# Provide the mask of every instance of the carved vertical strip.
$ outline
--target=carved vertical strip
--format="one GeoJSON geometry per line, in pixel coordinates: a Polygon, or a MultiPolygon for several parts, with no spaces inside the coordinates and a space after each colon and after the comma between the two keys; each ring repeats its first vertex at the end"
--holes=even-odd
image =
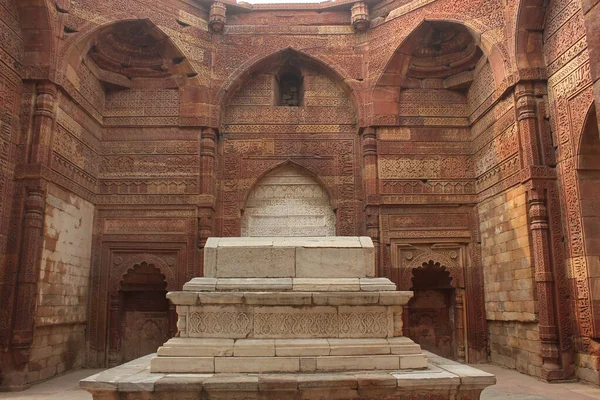
{"type": "Polygon", "coordinates": [[[464,303],[464,289],[456,289],[455,298],[455,324],[456,356],[458,360],[464,362],[466,361],[465,340],[465,336],[464,303]]]}
{"type": "Polygon", "coordinates": [[[108,367],[113,367],[119,364],[121,335],[120,330],[120,301],[118,292],[110,292],[109,311],[109,342],[108,363],[108,367]]]}
{"type": "Polygon", "coordinates": [[[540,148],[538,141],[537,126],[537,114],[536,112],[537,104],[534,91],[533,84],[518,84],[515,90],[517,117],[521,142],[521,152],[523,160],[523,167],[528,168],[532,165],[541,165],[540,148]]]}
{"type": "Polygon", "coordinates": [[[564,378],[559,355],[559,348],[554,289],[554,275],[551,264],[549,245],[548,217],[543,190],[534,189],[529,192],[529,214],[534,256],[535,282],[536,280],[539,309],[539,329],[541,342],[541,355],[543,360],[542,371],[543,377],[548,380],[554,380],[564,378]]]}
{"type": "MultiPolygon", "coordinates": [[[[214,205],[215,192],[216,188],[215,183],[215,164],[217,132],[212,128],[206,128],[202,130],[201,137],[201,193],[205,200],[199,210],[198,243],[199,249],[203,248],[209,236],[213,234],[213,223],[215,210],[214,205]]],[[[202,259],[199,261],[202,263],[202,259]]]]}
{"type": "Polygon", "coordinates": [[[88,325],[86,331],[86,365],[93,367],[99,367],[104,365],[104,349],[101,338],[105,335],[104,322],[101,318],[102,311],[107,305],[101,301],[103,300],[102,291],[102,235],[103,219],[99,218],[99,213],[95,209],[94,216],[94,221],[92,235],[92,252],[90,276],[89,302],[88,307],[88,325]]]}
{"type": "Polygon", "coordinates": [[[52,135],[55,118],[56,99],[57,91],[56,85],[50,82],[41,82],[36,87],[37,96],[35,106],[33,139],[31,147],[31,152],[30,163],[35,164],[41,164],[46,166],[50,164],[51,157],[52,135]]]}
{"type": "Polygon", "coordinates": [[[377,160],[377,141],[375,129],[368,127],[363,130],[362,135],[363,173],[363,179],[365,199],[366,223],[366,227],[367,235],[372,239],[375,249],[375,263],[377,270],[377,274],[381,276],[385,275],[382,264],[380,261],[381,257],[380,252],[380,235],[379,216],[378,191],[377,160]]]}
{"type": "Polygon", "coordinates": [[[14,352],[16,366],[23,366],[28,360],[31,347],[33,342],[35,323],[35,316],[37,301],[37,284],[39,273],[41,249],[43,241],[43,233],[45,197],[43,189],[29,191],[25,202],[21,262],[21,266],[18,277],[18,283],[16,303],[16,318],[13,333],[13,339],[12,343],[14,352]]]}
{"type": "Polygon", "coordinates": [[[43,175],[50,164],[52,148],[52,135],[55,119],[56,98],[57,90],[55,85],[47,80],[37,84],[36,89],[37,96],[35,102],[31,148],[29,163],[36,167],[24,183],[25,190],[24,215],[21,243],[20,263],[17,282],[14,329],[12,338],[13,356],[16,366],[22,366],[28,361],[34,335],[37,300],[37,283],[39,276],[41,253],[43,242],[44,213],[47,182],[43,175]]]}
{"type": "Polygon", "coordinates": [[[539,103],[543,100],[536,98],[536,86],[529,81],[516,86],[515,91],[517,117],[522,148],[523,166],[522,180],[528,187],[528,207],[529,227],[532,241],[533,263],[538,300],[539,326],[543,364],[541,373],[543,378],[549,380],[557,380],[566,378],[559,350],[560,346],[553,266],[546,195],[547,187],[554,184],[555,176],[544,164],[552,161],[544,147],[552,146],[544,132],[540,132],[540,119],[542,124],[544,115],[538,115],[540,111],[539,103]]]}

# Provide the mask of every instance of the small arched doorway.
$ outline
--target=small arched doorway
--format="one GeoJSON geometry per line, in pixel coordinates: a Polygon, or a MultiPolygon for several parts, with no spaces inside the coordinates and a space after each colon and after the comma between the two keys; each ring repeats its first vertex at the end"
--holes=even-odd
{"type": "Polygon", "coordinates": [[[169,303],[166,298],[167,286],[164,275],[154,265],[143,262],[131,268],[123,278],[119,290],[119,300],[122,305],[121,310],[120,322],[122,335],[120,362],[126,362],[151,353],[156,352],[157,348],[167,341],[171,335],[169,331],[169,303]]]}
{"type": "Polygon", "coordinates": [[[412,285],[411,289],[415,294],[408,304],[409,312],[409,324],[408,333],[410,337],[424,349],[446,358],[455,359],[464,359],[464,347],[458,349],[456,344],[461,344],[461,340],[457,340],[457,326],[462,326],[462,303],[457,295],[457,291],[452,284],[452,277],[447,269],[439,263],[431,261],[424,263],[421,267],[412,269],[412,285]]]}
{"type": "Polygon", "coordinates": [[[260,179],[248,195],[242,218],[241,236],[334,236],[336,232],[336,220],[334,212],[331,206],[328,193],[311,174],[301,167],[291,163],[286,163],[270,172],[260,179]]]}

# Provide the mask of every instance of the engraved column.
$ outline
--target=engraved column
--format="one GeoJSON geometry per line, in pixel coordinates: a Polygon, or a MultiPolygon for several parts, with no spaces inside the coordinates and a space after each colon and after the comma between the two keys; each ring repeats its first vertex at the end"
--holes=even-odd
{"type": "Polygon", "coordinates": [[[529,214],[534,256],[535,277],[539,306],[539,327],[541,343],[541,353],[543,361],[542,374],[545,379],[549,380],[564,379],[559,352],[559,340],[556,314],[554,286],[554,276],[551,266],[551,260],[549,248],[548,221],[547,208],[545,202],[544,190],[535,188],[529,191],[529,214]]]}
{"type": "Polygon", "coordinates": [[[21,245],[20,262],[17,281],[15,319],[12,341],[13,357],[16,365],[22,367],[28,361],[29,355],[33,342],[37,301],[37,283],[39,276],[43,238],[44,214],[47,181],[45,176],[51,162],[52,144],[52,133],[54,125],[57,88],[52,82],[44,81],[38,83],[36,87],[36,98],[30,151],[27,164],[20,166],[23,172],[20,177],[23,181],[25,199],[23,213],[24,217],[21,234],[21,245]]]}
{"type": "Polygon", "coordinates": [[[14,360],[17,366],[23,366],[28,360],[31,347],[33,342],[35,323],[35,316],[37,301],[37,283],[39,275],[40,259],[43,236],[43,232],[45,197],[44,190],[39,188],[29,190],[25,201],[22,242],[22,248],[20,268],[18,276],[18,282],[16,304],[16,318],[13,333],[13,339],[12,343],[14,360]]]}
{"type": "Polygon", "coordinates": [[[199,218],[198,246],[202,249],[210,236],[213,232],[213,224],[215,208],[214,209],[215,193],[215,173],[216,149],[217,131],[213,128],[203,128],[201,135],[201,192],[202,202],[199,206],[198,214],[199,218]]]}
{"type": "Polygon", "coordinates": [[[372,240],[374,244],[376,257],[375,264],[379,275],[382,275],[382,268],[380,264],[380,239],[379,214],[377,167],[377,142],[375,128],[368,127],[363,130],[362,135],[363,165],[363,174],[366,220],[366,228],[367,234],[372,240]]]}
{"type": "Polygon", "coordinates": [[[46,166],[50,165],[52,138],[52,134],[55,118],[56,97],[57,91],[56,85],[50,82],[46,81],[37,84],[36,89],[37,96],[35,106],[33,135],[31,149],[30,164],[40,164],[46,166]]]}
{"type": "Polygon", "coordinates": [[[118,292],[111,292],[109,296],[109,343],[108,366],[113,367],[120,363],[120,347],[121,341],[120,318],[120,298],[118,292]]]}
{"type": "Polygon", "coordinates": [[[557,313],[554,276],[551,254],[551,243],[548,229],[549,223],[545,196],[547,185],[554,185],[553,178],[543,164],[542,147],[538,126],[537,103],[534,83],[527,82],[516,86],[515,90],[517,117],[521,143],[521,150],[523,165],[523,183],[528,187],[528,212],[532,242],[533,262],[539,309],[539,326],[543,364],[542,369],[542,377],[547,380],[565,379],[559,351],[559,337],[557,323],[557,313]]]}

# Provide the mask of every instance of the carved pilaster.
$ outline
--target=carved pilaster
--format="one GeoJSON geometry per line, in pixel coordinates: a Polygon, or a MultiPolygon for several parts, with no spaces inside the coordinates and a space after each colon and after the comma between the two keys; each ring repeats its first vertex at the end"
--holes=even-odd
{"type": "Polygon", "coordinates": [[[367,127],[362,131],[363,167],[363,177],[365,192],[365,197],[367,200],[371,197],[377,195],[377,142],[375,128],[367,127]]]}
{"type": "Polygon", "coordinates": [[[205,245],[207,240],[213,233],[214,208],[210,207],[200,207],[198,211],[199,220],[198,233],[198,248],[203,249],[205,245]]]}
{"type": "Polygon", "coordinates": [[[120,329],[120,302],[119,293],[114,292],[110,293],[109,306],[109,341],[108,364],[109,367],[114,367],[120,363],[119,355],[120,351],[121,334],[120,329]]]}
{"type": "Polygon", "coordinates": [[[381,258],[380,251],[380,240],[379,207],[377,195],[378,194],[377,165],[377,142],[375,128],[368,127],[363,130],[362,135],[363,171],[363,178],[365,198],[366,224],[366,233],[372,239],[375,248],[376,264],[379,276],[383,274],[382,267],[379,262],[381,258]]]}
{"type": "Polygon", "coordinates": [[[351,21],[354,28],[357,32],[365,32],[369,29],[370,25],[369,13],[368,6],[363,2],[357,2],[352,6],[351,11],[351,21]]]}
{"type": "Polygon", "coordinates": [[[456,348],[456,356],[459,361],[466,362],[465,330],[466,325],[464,315],[465,311],[464,306],[464,289],[457,289],[455,297],[455,326],[456,348]]]}
{"type": "MultiPolygon", "coordinates": [[[[203,128],[201,135],[201,194],[207,198],[216,197],[215,175],[216,149],[217,131],[212,128],[203,128]]],[[[208,238],[213,232],[214,207],[210,204],[199,207],[198,240],[198,244],[199,248],[203,248],[208,238]]]]}
{"type": "Polygon", "coordinates": [[[39,278],[44,224],[44,214],[47,183],[44,172],[49,166],[51,162],[52,146],[52,138],[55,116],[57,90],[56,85],[48,81],[43,81],[36,84],[36,95],[31,143],[31,150],[29,154],[27,166],[22,164],[21,168],[30,172],[23,175],[23,183],[25,199],[23,209],[23,223],[20,231],[12,234],[20,234],[21,244],[15,303],[14,326],[12,340],[13,359],[17,367],[23,367],[28,360],[34,336],[37,299],[37,283],[39,278]]]}
{"type": "Polygon", "coordinates": [[[548,215],[544,190],[534,188],[528,192],[530,227],[533,245],[535,277],[539,308],[539,326],[541,345],[541,353],[543,361],[542,370],[543,379],[551,380],[564,379],[559,352],[559,338],[557,324],[554,285],[554,275],[551,262],[550,252],[548,215]]]}
{"type": "Polygon", "coordinates": [[[215,191],[215,178],[214,180],[215,166],[216,142],[217,134],[216,130],[212,128],[203,128],[201,135],[201,180],[202,178],[201,191],[202,194],[214,195],[215,191]]]}
{"type": "Polygon", "coordinates": [[[566,378],[560,352],[559,317],[557,308],[554,269],[552,255],[552,244],[549,228],[549,220],[546,201],[546,193],[549,187],[555,184],[555,176],[553,171],[545,165],[553,160],[548,157],[549,151],[545,148],[551,145],[542,135],[540,125],[544,116],[540,114],[542,99],[538,94],[542,94],[540,86],[532,82],[519,83],[515,88],[516,113],[521,143],[521,150],[523,165],[522,181],[528,187],[528,212],[532,242],[533,264],[539,312],[539,327],[542,346],[541,353],[543,361],[542,370],[542,377],[547,380],[557,380],[566,378]]]}
{"type": "Polygon", "coordinates": [[[535,95],[535,91],[533,83],[524,83],[516,86],[515,90],[515,94],[517,117],[517,122],[519,126],[519,132],[521,140],[521,152],[523,159],[523,167],[528,168],[534,165],[540,165],[542,161],[540,155],[540,146],[537,127],[538,123],[536,110],[537,108],[537,103],[535,95]]]}
{"type": "Polygon", "coordinates": [[[17,367],[22,367],[28,360],[34,336],[36,307],[37,303],[37,282],[39,277],[40,259],[43,236],[45,196],[43,188],[35,188],[28,191],[25,202],[22,238],[22,247],[16,299],[16,312],[12,343],[14,360],[17,367]]]}
{"type": "Polygon", "coordinates": [[[210,11],[209,22],[209,26],[212,32],[219,33],[223,31],[226,21],[226,7],[224,3],[218,2],[214,2],[211,6],[210,11]]]}
{"type": "Polygon", "coordinates": [[[35,104],[33,137],[32,138],[30,164],[36,164],[49,165],[51,158],[52,135],[55,118],[56,100],[57,90],[56,85],[48,81],[37,83],[36,90],[37,95],[35,104]]]}
{"type": "Polygon", "coordinates": [[[168,333],[169,337],[175,337],[178,331],[177,325],[178,321],[178,315],[177,317],[176,306],[170,302],[169,306],[168,315],[168,333]]]}

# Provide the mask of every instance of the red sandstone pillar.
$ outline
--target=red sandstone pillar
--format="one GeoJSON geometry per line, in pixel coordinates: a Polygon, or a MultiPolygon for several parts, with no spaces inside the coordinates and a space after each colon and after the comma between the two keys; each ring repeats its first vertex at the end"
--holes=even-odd
{"type": "Polygon", "coordinates": [[[523,175],[523,182],[528,188],[528,212],[532,242],[533,264],[538,299],[539,317],[539,330],[541,342],[541,355],[543,360],[542,371],[542,377],[547,380],[557,380],[565,378],[565,374],[561,361],[557,317],[554,275],[554,270],[551,257],[551,244],[548,227],[549,223],[545,195],[548,185],[554,185],[555,177],[544,164],[545,159],[543,147],[549,145],[540,134],[537,107],[537,101],[534,83],[523,83],[516,86],[515,90],[517,118],[521,144],[523,175]]]}
{"type": "Polygon", "coordinates": [[[543,361],[542,370],[543,377],[548,380],[564,379],[559,352],[559,340],[556,314],[554,284],[554,279],[549,248],[550,244],[548,230],[548,216],[543,189],[534,188],[528,192],[530,227],[533,245],[533,253],[539,309],[539,331],[541,342],[541,353],[543,361]]]}
{"type": "Polygon", "coordinates": [[[363,177],[365,202],[364,206],[366,214],[366,231],[368,236],[372,239],[375,249],[375,263],[378,275],[382,276],[382,267],[379,261],[383,259],[379,254],[380,248],[379,208],[378,193],[377,164],[377,142],[375,128],[368,127],[363,130],[362,135],[363,169],[363,177]]]}
{"type": "MultiPolygon", "coordinates": [[[[199,204],[198,215],[199,220],[198,233],[198,245],[201,250],[204,246],[208,238],[213,234],[213,225],[215,210],[216,188],[215,172],[217,131],[213,128],[203,128],[201,135],[201,149],[200,153],[201,161],[201,204],[199,204]]],[[[199,271],[202,275],[204,271],[199,271]]]]}
{"type": "Polygon", "coordinates": [[[29,354],[33,341],[35,325],[35,315],[37,303],[37,282],[39,277],[40,259],[43,237],[43,232],[45,197],[44,190],[41,188],[28,191],[25,203],[22,242],[21,260],[17,286],[15,322],[14,326],[12,344],[14,361],[18,367],[22,367],[29,360],[29,354]]]}
{"type": "Polygon", "coordinates": [[[109,343],[108,366],[113,367],[121,363],[120,356],[121,332],[120,325],[121,321],[120,314],[121,310],[120,303],[120,297],[118,292],[111,292],[109,298],[109,343]]]}
{"type": "Polygon", "coordinates": [[[215,164],[216,142],[217,134],[215,128],[203,128],[201,135],[201,180],[202,178],[201,191],[202,194],[214,195],[215,179],[214,175],[215,173],[215,164]]]}
{"type": "Polygon", "coordinates": [[[39,275],[43,237],[45,198],[47,183],[44,172],[50,167],[52,148],[52,134],[54,127],[57,87],[47,80],[36,85],[36,96],[31,144],[31,151],[28,158],[29,164],[22,168],[27,171],[24,175],[25,198],[23,214],[24,218],[21,234],[21,245],[20,262],[17,281],[16,302],[12,340],[13,357],[16,365],[21,368],[28,360],[34,336],[37,301],[37,284],[39,275]]]}
{"type": "Polygon", "coordinates": [[[32,164],[40,164],[43,166],[49,166],[51,161],[52,145],[52,134],[54,126],[57,90],[56,85],[48,81],[38,83],[36,87],[37,96],[35,105],[33,139],[32,137],[31,152],[29,162],[32,164]]]}

